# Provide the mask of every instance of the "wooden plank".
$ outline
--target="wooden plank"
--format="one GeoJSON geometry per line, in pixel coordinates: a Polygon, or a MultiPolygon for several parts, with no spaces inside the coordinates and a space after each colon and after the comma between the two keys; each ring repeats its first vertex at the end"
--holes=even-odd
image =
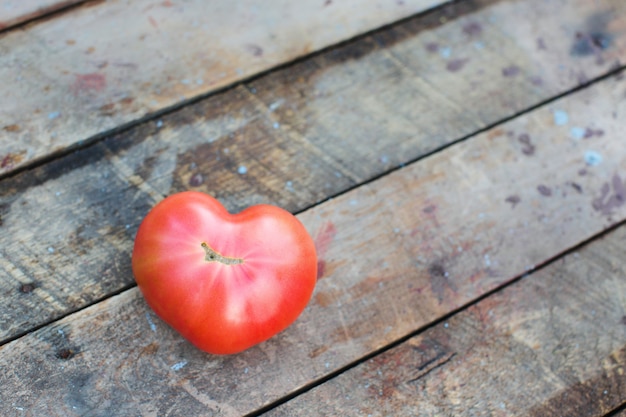
{"type": "Polygon", "coordinates": [[[266,416],[365,415],[372,416],[409,415],[432,416],[511,416],[546,417],[573,416],[602,417],[626,401],[626,267],[626,226],[540,271],[489,297],[393,349],[375,357],[271,411],[266,416]]]}
{"type": "MultiPolygon", "coordinates": [[[[419,25],[411,21],[387,34],[397,42],[380,47],[370,38],[329,52],[246,86],[241,86],[49,164],[2,182],[0,189],[0,254],[0,290],[6,301],[0,308],[0,340],[11,338],[132,285],[128,259],[136,226],[150,206],[167,194],[190,188],[212,193],[234,211],[254,203],[274,203],[296,212],[433,150],[530,105],[576,85],[578,80],[567,75],[585,67],[590,76],[600,75],[607,67],[594,64],[599,57],[606,61],[626,57],[620,19],[611,21],[612,46],[595,57],[569,55],[569,46],[577,38],[557,35],[576,31],[582,16],[610,8],[612,1],[591,3],[580,0],[567,2],[558,14],[552,12],[553,3],[540,2],[541,14],[535,2],[496,3],[486,2],[449,6],[419,25]],[[423,81],[389,56],[411,56],[413,49],[431,56],[427,46],[436,38],[444,49],[468,29],[475,33],[479,24],[485,40],[497,37],[492,47],[485,47],[462,72],[446,72],[446,60],[423,81]],[[546,82],[532,89],[524,77],[487,77],[481,87],[501,93],[483,97],[476,89],[476,100],[462,100],[446,83],[459,88],[492,67],[503,68],[510,65],[510,55],[525,68],[539,68],[546,82]],[[511,38],[500,33],[514,26],[518,16],[532,12],[538,16],[535,22],[545,30],[539,34],[551,40],[549,51],[518,46],[516,40],[538,35],[531,27],[511,38]],[[519,98],[513,108],[502,105],[511,94],[519,98]],[[22,289],[37,288],[24,297],[22,289]],[[452,106],[447,97],[460,103],[452,106]],[[36,236],[31,224],[37,224],[36,236]],[[552,22],[559,15],[559,25],[552,22]]],[[[564,135],[580,132],[601,135],[595,121],[587,126],[568,124],[561,127],[564,135]]],[[[528,154],[535,152],[537,146],[532,138],[520,143],[528,154]]],[[[481,41],[471,38],[466,47],[481,41]]]]}
{"type": "Polygon", "coordinates": [[[4,99],[0,105],[0,174],[8,172],[95,136],[103,132],[182,103],[278,65],[439,4],[444,0],[413,0],[339,1],[307,0],[301,1],[275,0],[261,4],[255,0],[233,2],[228,0],[207,2],[203,0],[155,2],[151,0],[132,1],[113,0],[104,2],[90,2],[67,13],[18,31],[12,31],[0,36],[0,94],[4,99]]]}
{"type": "MultiPolygon", "coordinates": [[[[197,351],[151,314],[136,289],[131,289],[0,347],[0,368],[9,370],[0,376],[0,409],[6,411],[16,406],[36,415],[77,415],[96,408],[104,414],[142,413],[147,414],[192,414],[239,415],[254,411],[393,342],[543,263],[581,241],[626,218],[625,198],[626,151],[621,141],[624,123],[626,79],[618,76],[539,109],[300,214],[300,218],[317,240],[323,272],[313,300],[295,325],[269,341],[239,355],[227,357],[210,356],[197,351]],[[589,139],[574,139],[567,133],[577,126],[603,130],[589,139]],[[567,114],[568,125],[560,124],[567,114]]],[[[48,256],[45,242],[33,241],[29,250],[48,256]]]]}
{"type": "Polygon", "coordinates": [[[4,30],[21,23],[37,18],[66,7],[86,1],[87,0],[4,0],[0,9],[0,30],[4,30]]]}

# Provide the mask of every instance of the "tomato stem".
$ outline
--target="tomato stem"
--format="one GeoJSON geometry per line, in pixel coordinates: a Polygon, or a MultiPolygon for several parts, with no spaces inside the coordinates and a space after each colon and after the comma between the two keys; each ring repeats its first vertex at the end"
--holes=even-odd
{"type": "Polygon", "coordinates": [[[235,265],[244,263],[244,260],[240,258],[232,258],[224,256],[213,249],[206,243],[203,241],[201,245],[205,251],[205,261],[210,262],[218,262],[227,265],[235,265]]]}

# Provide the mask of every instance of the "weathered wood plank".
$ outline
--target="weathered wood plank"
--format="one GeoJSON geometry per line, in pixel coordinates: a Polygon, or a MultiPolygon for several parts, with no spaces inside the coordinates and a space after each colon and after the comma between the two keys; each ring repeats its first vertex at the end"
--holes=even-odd
{"type": "Polygon", "coordinates": [[[25,22],[71,5],[83,2],[87,0],[4,0],[0,9],[0,30],[4,30],[21,23],[25,22]]]}
{"type": "MultiPolygon", "coordinates": [[[[546,106],[300,214],[300,219],[312,231],[318,245],[323,273],[313,300],[300,319],[281,335],[238,356],[218,357],[203,354],[185,342],[152,315],[134,288],[0,347],[0,368],[9,370],[0,375],[0,407],[6,412],[17,406],[33,414],[76,415],[98,408],[105,415],[138,413],[164,415],[197,414],[236,415],[251,412],[422,327],[612,225],[626,218],[626,150],[622,143],[625,79],[617,77],[546,106]],[[587,139],[572,138],[569,134],[574,126],[603,131],[587,139]],[[567,114],[568,124],[561,123],[567,114]]],[[[46,243],[34,242],[30,250],[45,254],[46,243]]]]}
{"type": "MultiPolygon", "coordinates": [[[[0,340],[5,340],[133,284],[128,261],[134,230],[150,206],[167,194],[190,188],[208,192],[223,200],[232,211],[260,202],[277,204],[295,212],[433,150],[535,103],[579,83],[568,75],[586,67],[591,77],[602,73],[607,67],[594,64],[597,59],[608,61],[626,57],[619,16],[610,21],[611,47],[593,56],[568,55],[582,16],[611,8],[612,1],[590,3],[580,0],[564,2],[559,14],[552,13],[553,2],[468,2],[443,9],[440,14],[428,16],[422,26],[410,22],[385,36],[397,40],[380,48],[371,38],[325,53],[314,59],[271,75],[247,87],[241,86],[62,159],[4,182],[0,187],[0,254],[0,291],[7,301],[0,306],[0,340]],[[493,51],[475,56],[473,63],[461,72],[448,73],[444,56],[438,62],[441,71],[432,70],[425,83],[390,58],[391,49],[396,56],[410,56],[415,49],[430,58],[428,45],[435,38],[442,49],[467,32],[485,37],[467,39],[466,48],[474,48],[474,42],[493,43],[493,51]],[[486,77],[481,87],[501,93],[483,97],[476,89],[477,99],[463,101],[445,83],[462,86],[462,79],[469,83],[490,67],[508,67],[512,55],[527,68],[538,68],[547,81],[531,90],[523,77],[486,77]],[[514,38],[500,35],[533,9],[544,38],[552,40],[549,51],[518,46],[514,38]],[[513,108],[502,105],[511,92],[527,93],[513,108]],[[449,105],[443,95],[453,97],[460,105],[449,105]],[[539,14],[537,7],[547,7],[539,14]]],[[[601,135],[595,121],[587,126],[569,124],[560,128],[567,134],[601,135]]],[[[536,144],[522,135],[520,145],[528,155],[535,152],[536,144]]],[[[527,32],[517,32],[519,40],[538,35],[530,26],[527,32]]]]}
{"type": "Polygon", "coordinates": [[[373,358],[266,414],[270,416],[324,416],[329,415],[364,416],[522,416],[526,417],[603,416],[626,401],[626,279],[626,226],[538,272],[487,298],[397,347],[373,358]]]}
{"type": "Polygon", "coordinates": [[[24,30],[8,32],[0,37],[0,95],[4,98],[0,104],[0,175],[106,131],[210,92],[267,69],[439,4],[445,0],[411,0],[341,1],[307,0],[295,2],[284,0],[260,3],[255,0],[233,2],[228,0],[207,2],[203,0],[155,2],[151,0],[132,1],[113,0],[105,2],[89,2],[71,12],[28,27],[24,30]]]}

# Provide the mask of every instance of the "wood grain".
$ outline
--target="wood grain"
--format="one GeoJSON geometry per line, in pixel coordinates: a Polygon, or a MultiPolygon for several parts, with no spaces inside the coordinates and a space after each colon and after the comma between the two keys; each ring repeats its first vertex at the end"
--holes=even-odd
{"type": "Polygon", "coordinates": [[[626,264],[626,226],[529,276],[400,345],[367,361],[264,415],[271,416],[323,416],[332,415],[361,416],[523,416],[527,417],[592,416],[602,417],[626,401],[626,264]]]}
{"type": "Polygon", "coordinates": [[[72,11],[30,26],[24,30],[7,32],[0,37],[0,94],[4,99],[0,105],[0,175],[94,137],[104,132],[182,103],[296,58],[440,4],[444,0],[413,0],[339,1],[307,0],[296,2],[281,0],[260,3],[256,0],[238,1],[163,1],[141,0],[131,2],[113,0],[104,2],[88,2],[72,11]]]}
{"type": "MultiPolygon", "coordinates": [[[[626,173],[626,151],[621,142],[626,104],[623,99],[626,80],[617,76],[537,110],[306,211],[298,215],[317,241],[323,271],[312,302],[298,322],[280,335],[238,356],[216,357],[200,353],[155,318],[134,288],[0,347],[0,368],[9,370],[1,375],[0,409],[5,412],[18,405],[34,415],[80,415],[96,409],[104,415],[144,414],[149,415],[240,415],[260,408],[421,328],[555,256],[626,217],[624,193],[626,173]],[[567,133],[577,126],[603,130],[587,140],[573,138],[567,133]],[[567,113],[568,125],[560,124],[567,113]]],[[[30,249],[45,254],[45,241],[30,249]]],[[[603,300],[586,290],[589,301],[603,300]]]]}
{"type": "Polygon", "coordinates": [[[4,30],[21,23],[40,17],[68,6],[84,2],[85,0],[4,0],[0,9],[0,30],[4,30]]]}
{"type": "MultiPolygon", "coordinates": [[[[7,301],[0,306],[0,341],[10,339],[29,329],[63,316],[133,284],[128,261],[134,233],[143,215],[165,195],[189,188],[208,192],[221,199],[233,212],[255,203],[273,203],[296,212],[445,145],[478,129],[576,85],[580,81],[567,75],[585,67],[590,75],[598,76],[608,67],[595,61],[608,62],[626,56],[620,20],[611,19],[612,46],[594,56],[570,55],[569,49],[584,12],[590,15],[610,8],[611,2],[568,1],[560,14],[551,13],[555,3],[538,3],[546,9],[539,13],[537,3],[520,1],[512,3],[484,2],[455,4],[423,19],[421,24],[412,21],[376,36],[387,39],[382,45],[370,37],[331,51],[168,115],[1,183],[0,190],[0,291],[7,301]],[[462,72],[447,72],[445,57],[440,59],[424,81],[389,56],[412,57],[415,51],[432,60],[428,45],[435,38],[442,49],[470,34],[464,46],[473,49],[476,42],[489,43],[462,72]],[[498,92],[488,96],[475,89],[476,99],[464,100],[454,92],[465,82],[470,83],[491,67],[508,67],[511,55],[526,68],[535,68],[548,81],[531,89],[525,77],[485,77],[480,87],[498,92]],[[552,40],[548,51],[522,45],[517,40],[538,35],[531,26],[526,33],[516,29],[516,37],[501,34],[515,26],[516,17],[534,10],[545,37],[552,40]],[[502,105],[514,91],[519,100],[512,108],[502,105]],[[459,102],[451,106],[446,95],[459,102]],[[553,24],[554,15],[559,15],[559,25],[553,24]]],[[[558,127],[565,136],[582,131],[584,143],[605,133],[594,120],[586,126],[571,123],[558,127]]],[[[512,140],[517,140],[524,156],[534,154],[538,148],[534,138],[516,131],[512,140]]],[[[516,206],[520,197],[511,193],[508,204],[516,206]]]]}

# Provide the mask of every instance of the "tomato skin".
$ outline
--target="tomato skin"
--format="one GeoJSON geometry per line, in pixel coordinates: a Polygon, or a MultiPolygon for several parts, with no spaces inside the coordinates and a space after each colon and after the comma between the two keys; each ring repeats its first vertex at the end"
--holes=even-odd
{"type": "Polygon", "coordinates": [[[170,196],[159,203],[148,213],[138,229],[132,256],[132,268],[137,283],[147,302],[156,314],[201,350],[216,354],[230,354],[239,352],[270,338],[293,323],[306,306],[312,295],[317,275],[317,258],[313,241],[300,221],[290,213],[278,207],[267,205],[252,206],[237,214],[230,214],[215,198],[203,193],[188,191],[170,196]],[[212,253],[221,260],[205,259],[212,253]]]}

